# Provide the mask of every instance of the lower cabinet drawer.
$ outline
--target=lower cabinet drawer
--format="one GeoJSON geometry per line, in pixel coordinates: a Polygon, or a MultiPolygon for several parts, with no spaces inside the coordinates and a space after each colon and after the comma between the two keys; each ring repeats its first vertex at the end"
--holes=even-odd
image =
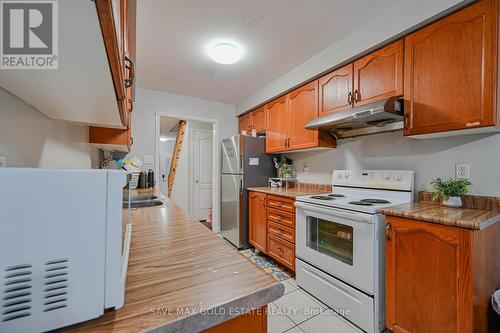
{"type": "Polygon", "coordinates": [[[276,209],[278,209],[291,213],[295,213],[295,208],[294,204],[295,200],[283,197],[271,195],[268,195],[267,203],[268,207],[276,209]]]}
{"type": "Polygon", "coordinates": [[[291,228],[269,221],[268,222],[268,233],[276,236],[291,243],[295,244],[295,230],[291,228]]]}
{"type": "Polygon", "coordinates": [[[286,227],[295,228],[295,215],[287,212],[274,209],[268,207],[267,212],[267,217],[268,221],[270,221],[286,226],[286,227]]]}
{"type": "Polygon", "coordinates": [[[268,234],[268,255],[275,259],[284,265],[292,270],[295,270],[295,245],[270,234],[268,234]]]}

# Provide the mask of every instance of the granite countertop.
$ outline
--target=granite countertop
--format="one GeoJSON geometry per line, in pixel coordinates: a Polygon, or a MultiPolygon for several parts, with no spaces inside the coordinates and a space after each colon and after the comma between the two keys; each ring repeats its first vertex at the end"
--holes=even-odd
{"type": "Polygon", "coordinates": [[[283,188],[259,187],[250,187],[246,189],[249,191],[259,192],[263,193],[268,194],[285,197],[289,198],[294,199],[298,196],[311,195],[322,193],[331,193],[331,185],[323,185],[313,184],[319,186],[301,186],[300,183],[297,187],[289,189],[283,188]]]}
{"type": "Polygon", "coordinates": [[[466,208],[453,208],[444,206],[439,203],[422,201],[420,202],[415,202],[393,206],[381,209],[381,213],[385,215],[401,217],[434,223],[438,224],[478,230],[482,230],[495,223],[500,221],[500,212],[493,210],[466,208]]]}
{"type": "MultiPolygon", "coordinates": [[[[234,318],[239,314],[232,309],[256,309],[276,300],[284,294],[284,287],[281,283],[246,258],[230,245],[193,218],[171,201],[165,198],[167,205],[159,208],[132,209],[132,237],[126,286],[125,303],[121,309],[106,312],[102,317],[63,329],[60,331],[91,332],[169,332],[200,331],[234,318]]],[[[138,190],[135,194],[152,194],[151,190],[138,190]]]]}

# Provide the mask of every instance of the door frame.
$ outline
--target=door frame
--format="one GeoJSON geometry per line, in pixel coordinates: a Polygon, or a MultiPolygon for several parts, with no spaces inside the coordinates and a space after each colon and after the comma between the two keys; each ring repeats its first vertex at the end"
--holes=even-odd
{"type": "MultiPolygon", "coordinates": [[[[195,186],[194,183],[195,176],[194,178],[194,163],[190,163],[192,161],[194,162],[194,140],[196,132],[212,133],[212,146],[214,139],[213,133],[213,129],[212,131],[206,129],[194,128],[189,128],[189,162],[190,160],[189,167],[189,177],[190,185],[189,192],[190,190],[189,201],[189,208],[191,213],[194,214],[194,199],[195,195],[194,190],[195,186]]],[[[212,178],[212,193],[214,184],[212,178]]],[[[214,205],[212,201],[212,212],[214,205]]],[[[212,157],[213,160],[213,154],[212,157]]]]}
{"type": "MultiPolygon", "coordinates": [[[[168,111],[163,111],[157,110],[155,113],[155,157],[156,161],[155,166],[155,174],[158,175],[159,167],[159,148],[160,126],[160,117],[171,117],[186,120],[206,122],[213,124],[213,148],[212,171],[213,175],[212,208],[212,231],[215,233],[220,233],[220,181],[219,177],[220,163],[220,132],[219,119],[202,117],[190,116],[180,113],[168,111]]],[[[155,185],[155,189],[157,189],[157,185],[155,185]]]]}

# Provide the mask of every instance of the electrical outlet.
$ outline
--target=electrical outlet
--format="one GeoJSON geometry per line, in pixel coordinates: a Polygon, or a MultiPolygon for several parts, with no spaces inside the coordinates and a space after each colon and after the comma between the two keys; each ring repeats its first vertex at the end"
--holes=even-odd
{"type": "Polygon", "coordinates": [[[0,167],[6,167],[7,165],[7,157],[5,156],[0,156],[0,167]]]}
{"type": "Polygon", "coordinates": [[[459,179],[470,179],[470,164],[456,164],[456,178],[459,179]]]}

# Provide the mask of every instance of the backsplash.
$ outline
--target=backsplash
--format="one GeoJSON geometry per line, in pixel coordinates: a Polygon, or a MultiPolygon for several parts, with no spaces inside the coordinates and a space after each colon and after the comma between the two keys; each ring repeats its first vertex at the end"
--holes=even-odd
{"type": "Polygon", "coordinates": [[[421,191],[432,190],[431,180],[437,177],[447,178],[455,176],[455,163],[469,163],[471,167],[471,181],[470,194],[500,196],[500,134],[485,134],[422,140],[403,137],[402,132],[394,132],[374,135],[352,139],[340,140],[337,148],[319,151],[289,153],[285,156],[293,160],[293,164],[300,182],[331,184],[332,169],[409,169],[415,171],[415,191],[421,191]],[[305,162],[309,165],[309,173],[303,172],[305,162]]]}

